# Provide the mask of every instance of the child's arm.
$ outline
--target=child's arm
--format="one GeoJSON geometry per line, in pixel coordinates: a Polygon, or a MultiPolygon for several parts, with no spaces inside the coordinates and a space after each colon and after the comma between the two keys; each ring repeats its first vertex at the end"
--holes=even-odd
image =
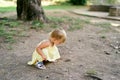
{"type": "Polygon", "coordinates": [[[46,56],[43,54],[42,49],[47,47],[51,44],[50,43],[49,41],[44,41],[46,42],[42,42],[36,49],[36,51],[40,54],[44,61],[45,59],[46,61],[46,56]]]}

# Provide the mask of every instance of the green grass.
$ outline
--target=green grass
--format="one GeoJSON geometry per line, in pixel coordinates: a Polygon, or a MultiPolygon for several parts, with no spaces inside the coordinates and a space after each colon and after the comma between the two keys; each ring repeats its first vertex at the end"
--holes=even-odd
{"type": "Polygon", "coordinates": [[[52,16],[48,16],[49,22],[44,24],[45,23],[41,23],[38,21],[32,21],[31,26],[30,28],[33,29],[37,30],[44,29],[42,30],[46,31],[46,29],[50,30],[54,28],[58,28],[62,27],[68,29],[66,30],[72,31],[80,29],[84,27],[85,26],[87,25],[85,24],[90,24],[90,20],[88,19],[83,19],[77,18],[66,16],[58,17],[60,16],[56,17],[52,16]]]}
{"type": "Polygon", "coordinates": [[[32,24],[31,29],[36,29],[45,27],[44,26],[44,24],[42,22],[35,20],[31,22],[33,23],[32,24]]]}
{"type": "Polygon", "coordinates": [[[107,32],[111,30],[111,26],[110,22],[99,22],[101,23],[97,23],[93,24],[94,26],[103,28],[104,29],[100,32],[107,32]]]}
{"type": "Polygon", "coordinates": [[[16,7],[14,6],[10,6],[12,7],[0,7],[0,13],[11,12],[12,11],[16,11],[16,7]]]}
{"type": "Polygon", "coordinates": [[[57,10],[55,9],[67,10],[76,9],[86,7],[84,6],[79,6],[67,5],[52,5],[48,6],[43,6],[43,9],[46,10],[57,10]]]}
{"type": "MultiPolygon", "coordinates": [[[[58,9],[65,10],[69,10],[73,9],[82,8],[86,6],[80,6],[66,5],[50,5],[48,6],[43,6],[43,9],[46,10],[58,10],[56,9],[60,10],[58,9]]],[[[3,13],[12,11],[16,11],[16,7],[15,6],[12,6],[8,7],[0,7],[0,13],[3,13]]]]}
{"type": "Polygon", "coordinates": [[[14,32],[7,32],[3,26],[1,26],[0,29],[0,37],[4,39],[2,40],[6,43],[14,43],[15,41],[13,37],[15,34],[14,32]]]}
{"type": "Polygon", "coordinates": [[[90,23],[90,20],[86,20],[78,18],[75,18],[67,16],[64,16],[60,17],[49,17],[48,16],[49,20],[53,22],[52,25],[49,25],[53,28],[57,28],[58,26],[67,25],[68,26],[68,30],[71,31],[83,28],[85,25],[90,23]]]}
{"type": "Polygon", "coordinates": [[[106,29],[110,28],[110,26],[111,26],[109,22],[101,22],[103,23],[98,23],[97,25],[103,28],[107,28],[106,29]]]}
{"type": "Polygon", "coordinates": [[[16,42],[14,38],[14,37],[19,36],[17,29],[20,24],[19,22],[11,19],[3,18],[4,19],[0,20],[0,38],[4,39],[3,40],[3,42],[8,43],[12,43],[16,42]]]}

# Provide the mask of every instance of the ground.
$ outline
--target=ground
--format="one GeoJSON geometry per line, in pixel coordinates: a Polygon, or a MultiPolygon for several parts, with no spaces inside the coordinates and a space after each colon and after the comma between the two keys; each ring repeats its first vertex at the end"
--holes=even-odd
{"type": "MultiPolygon", "coordinates": [[[[54,63],[52,63],[46,64],[47,69],[45,70],[40,70],[33,66],[28,66],[26,63],[30,60],[31,60],[32,53],[34,50],[37,44],[42,40],[48,38],[48,32],[42,31],[30,30],[26,33],[30,36],[22,38],[16,43],[12,44],[13,46],[12,50],[9,50],[4,47],[4,43],[0,43],[2,44],[0,50],[0,62],[1,60],[0,67],[0,80],[119,80],[120,78],[120,52],[118,48],[114,48],[119,44],[120,44],[120,33],[113,28],[115,27],[107,28],[107,30],[103,27],[88,25],[86,22],[86,25],[81,29],[74,30],[70,31],[66,29],[67,35],[67,39],[66,43],[59,46],[58,47],[61,55],[61,59],[54,63]]],[[[115,21],[102,19],[98,18],[88,17],[74,14],[66,11],[57,10],[55,11],[45,11],[47,16],[54,16],[59,17],[64,15],[69,16],[71,16],[77,18],[86,19],[90,19],[91,24],[105,22],[119,23],[119,21],[115,21]]],[[[15,16],[12,12],[11,16],[15,16]]]]}

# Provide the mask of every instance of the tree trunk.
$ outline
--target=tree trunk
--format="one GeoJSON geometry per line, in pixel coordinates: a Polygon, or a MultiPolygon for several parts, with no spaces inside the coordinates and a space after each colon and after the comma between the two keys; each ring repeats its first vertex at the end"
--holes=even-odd
{"type": "Polygon", "coordinates": [[[47,22],[47,19],[44,13],[43,9],[41,5],[41,0],[17,0],[17,18],[23,20],[38,20],[42,22],[47,22]]]}

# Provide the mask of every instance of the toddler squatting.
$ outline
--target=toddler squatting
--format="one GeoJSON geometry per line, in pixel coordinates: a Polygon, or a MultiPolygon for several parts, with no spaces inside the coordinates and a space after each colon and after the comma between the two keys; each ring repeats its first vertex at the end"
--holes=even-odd
{"type": "Polygon", "coordinates": [[[57,46],[58,45],[65,42],[66,40],[66,32],[63,30],[56,29],[51,32],[48,40],[44,40],[39,43],[36,48],[34,52],[33,51],[32,60],[27,63],[29,65],[35,65],[37,68],[42,69],[46,69],[46,68],[43,63],[43,61],[47,61],[54,62],[58,59],[60,58],[60,56],[57,46]]]}

